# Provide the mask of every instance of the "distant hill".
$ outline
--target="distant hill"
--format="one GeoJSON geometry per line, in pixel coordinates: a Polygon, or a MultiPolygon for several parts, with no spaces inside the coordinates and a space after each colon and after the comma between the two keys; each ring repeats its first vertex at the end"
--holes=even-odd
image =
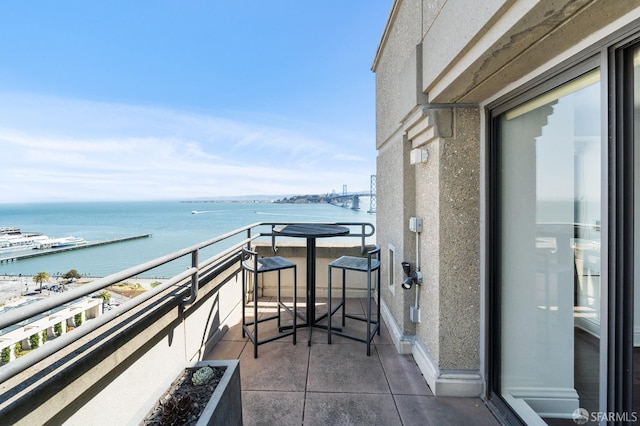
{"type": "Polygon", "coordinates": [[[287,197],[284,195],[245,195],[241,196],[218,196],[212,197],[180,201],[186,203],[207,203],[230,202],[273,202],[283,197],[287,197]]]}
{"type": "Polygon", "coordinates": [[[250,195],[227,197],[229,196],[220,196],[203,199],[180,201],[184,203],[210,203],[233,202],[243,203],[262,202],[270,202],[284,204],[307,204],[328,203],[330,202],[328,194],[319,195],[313,194],[308,194],[304,195],[250,195]]]}
{"type": "Polygon", "coordinates": [[[323,195],[296,195],[279,199],[274,201],[274,203],[293,204],[311,204],[324,203],[328,203],[331,201],[327,193],[323,195]]]}

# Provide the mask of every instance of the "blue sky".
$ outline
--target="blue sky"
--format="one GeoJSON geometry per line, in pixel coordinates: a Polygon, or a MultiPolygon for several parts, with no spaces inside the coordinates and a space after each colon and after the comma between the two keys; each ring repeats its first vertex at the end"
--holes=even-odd
{"type": "Polygon", "coordinates": [[[351,190],[368,190],[370,174],[375,174],[375,77],[370,68],[392,4],[391,0],[263,0],[228,1],[216,0],[118,1],[37,1],[0,3],[0,164],[0,202],[162,199],[187,199],[244,195],[341,192],[343,183],[351,190]]]}

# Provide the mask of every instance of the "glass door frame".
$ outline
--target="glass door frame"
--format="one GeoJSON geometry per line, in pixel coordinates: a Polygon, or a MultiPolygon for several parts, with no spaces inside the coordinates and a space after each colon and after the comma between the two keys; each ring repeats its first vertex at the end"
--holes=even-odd
{"type": "MultiPolygon", "coordinates": [[[[593,70],[601,67],[600,54],[593,54],[570,67],[557,71],[554,76],[540,81],[533,81],[507,101],[495,106],[488,106],[487,113],[489,134],[487,148],[487,235],[485,248],[488,262],[486,279],[489,322],[486,333],[487,341],[487,369],[486,373],[487,387],[487,401],[493,413],[508,424],[527,424],[509,406],[502,397],[500,391],[501,386],[500,375],[502,345],[501,332],[501,257],[501,250],[499,242],[502,238],[501,231],[501,189],[500,184],[501,158],[500,141],[501,137],[499,121],[502,114],[507,111],[593,70]]],[[[600,352],[602,360],[602,347],[605,343],[607,331],[603,320],[600,352]]],[[[606,211],[606,203],[602,203],[603,230],[606,211]]],[[[602,135],[602,147],[606,146],[606,137],[602,135]]],[[[601,88],[606,86],[601,73],[601,88]]],[[[605,316],[606,306],[601,309],[601,316],[605,316]]],[[[607,169],[602,167],[602,176],[606,176],[607,169]]],[[[603,373],[602,368],[599,374],[602,380],[603,373]]],[[[607,128],[603,123],[603,134],[607,128]]],[[[601,288],[606,288],[604,281],[601,288]]],[[[602,159],[607,157],[602,153],[602,159]]],[[[601,199],[606,200],[603,194],[601,199]]],[[[600,299],[604,302],[608,299],[600,299]]]]}
{"type": "Polygon", "coordinates": [[[633,413],[633,350],[634,318],[634,167],[640,166],[634,164],[634,141],[633,52],[640,47],[640,36],[636,36],[621,42],[609,49],[608,66],[610,71],[609,86],[609,104],[610,140],[609,163],[609,204],[611,208],[609,214],[608,270],[609,276],[608,357],[610,361],[607,366],[608,382],[606,400],[607,413],[633,413]]]}

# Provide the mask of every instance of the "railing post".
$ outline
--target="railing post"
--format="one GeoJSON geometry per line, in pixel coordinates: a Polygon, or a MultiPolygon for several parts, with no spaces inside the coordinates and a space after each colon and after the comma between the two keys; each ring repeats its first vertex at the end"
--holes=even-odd
{"type": "Polygon", "coordinates": [[[271,244],[273,253],[276,253],[277,251],[276,243],[276,239],[275,232],[274,231],[276,226],[275,224],[271,224],[271,244]]]}
{"type": "Polygon", "coordinates": [[[197,298],[198,292],[198,254],[199,250],[195,249],[191,254],[191,265],[194,270],[193,274],[191,276],[191,291],[189,297],[182,300],[183,305],[190,304],[194,302],[197,298]]]}

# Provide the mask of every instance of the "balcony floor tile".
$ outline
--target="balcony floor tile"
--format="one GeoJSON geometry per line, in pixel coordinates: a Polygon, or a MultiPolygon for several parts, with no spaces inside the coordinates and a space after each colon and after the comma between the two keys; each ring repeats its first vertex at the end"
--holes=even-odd
{"type": "Polygon", "coordinates": [[[382,395],[378,394],[344,393],[324,393],[308,392],[306,396],[304,425],[316,425],[320,426],[331,425],[383,425],[387,426],[402,425],[401,419],[391,394],[382,395]]]}
{"type": "Polygon", "coordinates": [[[243,425],[302,425],[303,413],[305,402],[305,392],[255,391],[246,391],[242,390],[243,416],[243,425]]]}
{"type": "Polygon", "coordinates": [[[323,345],[321,350],[311,350],[308,371],[308,377],[307,392],[326,392],[376,394],[392,394],[383,371],[382,365],[374,347],[372,347],[371,356],[366,355],[365,344],[350,343],[323,345]]]}

